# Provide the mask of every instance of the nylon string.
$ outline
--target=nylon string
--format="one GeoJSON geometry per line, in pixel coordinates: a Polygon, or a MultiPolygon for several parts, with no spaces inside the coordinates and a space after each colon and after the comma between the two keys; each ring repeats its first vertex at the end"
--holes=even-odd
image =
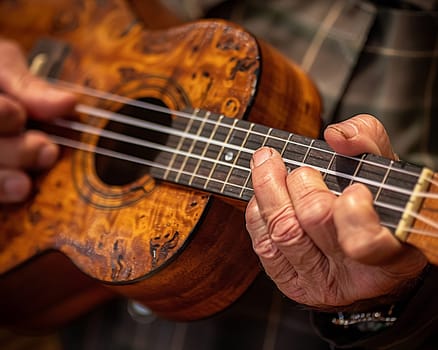
{"type": "MultiPolygon", "coordinates": [[[[112,121],[149,130],[161,132],[187,139],[212,144],[237,151],[238,154],[245,153],[252,155],[255,151],[244,147],[230,144],[151,122],[140,120],[130,116],[78,103],[75,108],[77,112],[112,121]]],[[[126,135],[92,126],[81,122],[62,119],[57,119],[52,123],[64,128],[137,145],[201,160],[207,160],[215,165],[219,164],[234,169],[238,169],[250,172],[249,168],[211,158],[182,151],[163,145],[126,135]]],[[[230,129],[248,133],[248,129],[243,128],[233,125],[222,124],[218,121],[206,119],[191,113],[171,109],[146,102],[136,100],[86,87],[52,79],[57,86],[75,93],[130,105],[149,111],[155,111],[205,123],[212,123],[216,128],[219,124],[230,129]]],[[[49,135],[56,144],[80,150],[92,152],[110,157],[165,170],[193,176],[193,173],[177,169],[173,169],[156,162],[56,135],[49,135]]],[[[407,195],[411,195],[412,191],[399,187],[386,184],[333,170],[323,168],[290,159],[283,158],[286,164],[291,164],[298,167],[303,165],[311,167],[321,172],[324,176],[331,175],[353,181],[407,195]]],[[[313,142],[309,145],[305,145],[298,142],[269,135],[269,139],[276,139],[285,143],[284,150],[287,144],[292,144],[305,147],[332,155],[332,157],[342,157],[381,168],[387,169],[388,166],[363,159],[342,155],[333,151],[313,146],[313,142]]],[[[408,214],[438,230],[438,223],[409,210],[408,214]]],[[[404,208],[375,200],[373,204],[401,213],[405,212],[404,208]]],[[[438,199],[438,194],[425,192],[417,192],[416,197],[438,199]]],[[[410,229],[409,231],[424,235],[438,236],[438,232],[410,229]]],[[[418,177],[418,174],[404,169],[391,168],[391,171],[418,177]]],[[[235,186],[243,190],[247,189],[253,191],[250,187],[228,183],[228,185],[235,186]]],[[[425,180],[434,186],[438,186],[438,182],[430,178],[425,180]]],[[[264,134],[251,130],[251,134],[266,137],[264,134]]],[[[209,181],[209,178],[199,174],[195,176],[209,181]]],[[[216,178],[215,182],[222,182],[216,178]]],[[[391,223],[386,226],[395,226],[391,223]]],[[[251,129],[254,124],[250,124],[251,129]]],[[[336,191],[331,191],[337,195],[336,191]]]]}

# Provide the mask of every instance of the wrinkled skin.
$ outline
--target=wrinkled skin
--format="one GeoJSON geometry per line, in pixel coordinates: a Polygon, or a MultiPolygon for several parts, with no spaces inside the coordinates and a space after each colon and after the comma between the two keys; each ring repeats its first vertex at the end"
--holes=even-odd
{"type": "MultiPolygon", "coordinates": [[[[279,154],[269,148],[262,148],[255,153],[252,162],[255,197],[249,203],[246,213],[247,226],[255,249],[266,271],[284,294],[297,302],[322,308],[352,304],[359,300],[382,296],[392,292],[409,280],[418,276],[426,264],[425,258],[417,250],[402,245],[380,224],[373,208],[371,195],[367,189],[360,185],[350,186],[339,198],[329,192],[317,171],[304,167],[288,174],[279,154]]],[[[31,191],[32,183],[26,171],[48,169],[56,162],[59,150],[44,133],[24,128],[28,118],[43,121],[65,116],[72,112],[76,101],[74,96],[56,89],[29,73],[23,54],[14,43],[0,38],[0,204],[24,201],[31,191]]],[[[325,138],[336,151],[349,155],[368,152],[395,158],[383,126],[374,117],[362,115],[328,128],[325,132],[325,138]]]]}
{"type": "MultiPolygon", "coordinates": [[[[252,176],[255,195],[248,205],[246,212],[246,222],[254,247],[266,272],[286,296],[300,303],[322,309],[354,305],[366,299],[385,297],[397,293],[410,281],[418,276],[427,264],[425,257],[417,250],[402,244],[385,228],[381,226],[372,204],[372,195],[364,185],[356,184],[349,187],[338,197],[328,190],[319,172],[308,167],[301,167],[288,174],[279,153],[269,148],[261,148],[254,153],[252,161],[252,176]]],[[[368,115],[359,115],[344,122],[330,126],[325,131],[324,137],[334,150],[345,155],[355,155],[363,153],[372,153],[395,159],[386,131],[377,119],[368,115]]]]}
{"type": "Polygon", "coordinates": [[[46,134],[33,130],[25,130],[25,125],[28,118],[41,121],[49,120],[66,115],[74,109],[75,97],[70,94],[57,90],[41,79],[37,78],[28,72],[25,58],[16,44],[0,38],[0,158],[0,202],[7,203],[23,201],[30,193],[32,184],[31,180],[25,171],[46,169],[52,166],[58,157],[58,147],[51,142],[46,134]]]}

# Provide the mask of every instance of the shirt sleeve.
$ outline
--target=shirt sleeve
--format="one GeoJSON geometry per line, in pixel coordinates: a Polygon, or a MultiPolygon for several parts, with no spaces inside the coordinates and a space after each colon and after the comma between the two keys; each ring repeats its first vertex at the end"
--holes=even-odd
{"type": "Polygon", "coordinates": [[[311,319],[313,325],[318,334],[330,344],[335,349],[375,349],[410,350],[419,349],[423,350],[436,349],[438,341],[438,267],[434,266],[429,266],[428,270],[424,276],[422,281],[413,295],[406,301],[403,304],[397,320],[394,324],[381,330],[362,332],[356,327],[346,327],[333,324],[332,321],[334,314],[316,312],[312,312],[311,319]]]}

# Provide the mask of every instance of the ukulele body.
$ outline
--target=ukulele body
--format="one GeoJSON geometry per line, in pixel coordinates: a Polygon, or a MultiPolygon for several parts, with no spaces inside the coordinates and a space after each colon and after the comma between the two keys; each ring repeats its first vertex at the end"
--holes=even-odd
{"type": "MultiPolygon", "coordinates": [[[[141,167],[126,167],[123,161],[109,164],[107,159],[85,151],[63,148],[61,158],[49,172],[35,176],[35,191],[28,201],[19,205],[2,205],[0,216],[0,295],[1,325],[16,328],[48,329],[62,323],[117,295],[140,301],[161,317],[176,320],[192,320],[210,316],[232,304],[249,286],[259,271],[258,262],[245,229],[242,206],[201,191],[156,180],[141,167]]],[[[206,111],[245,119],[312,137],[318,136],[320,107],[319,96],[309,79],[294,65],[268,46],[233,24],[221,21],[200,21],[161,31],[146,31],[123,1],[29,1],[0,1],[0,35],[18,41],[29,55],[39,39],[51,38],[67,46],[68,52],[62,57],[59,75],[60,80],[130,98],[156,102],[173,110],[200,110],[199,117],[206,111]]],[[[115,112],[125,110],[122,103],[79,95],[79,103],[115,112]]],[[[98,135],[79,135],[75,138],[93,145],[101,145],[98,135]]],[[[103,129],[110,127],[107,120],[93,121],[93,126],[103,129]]],[[[80,114],[79,119],[90,123],[90,116],[80,114]]]]}

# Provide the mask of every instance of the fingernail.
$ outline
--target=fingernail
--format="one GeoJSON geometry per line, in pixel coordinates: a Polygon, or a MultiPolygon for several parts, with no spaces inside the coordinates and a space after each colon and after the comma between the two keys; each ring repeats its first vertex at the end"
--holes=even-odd
{"type": "Polygon", "coordinates": [[[347,122],[343,122],[327,127],[341,134],[345,139],[349,139],[354,137],[358,134],[358,130],[355,124],[353,123],[347,122]]]}
{"type": "Polygon", "coordinates": [[[58,155],[58,148],[56,145],[52,144],[47,144],[40,149],[38,156],[37,162],[39,167],[43,168],[47,168],[53,165],[57,159],[58,155]]]}
{"type": "Polygon", "coordinates": [[[71,93],[52,86],[52,85],[35,77],[33,77],[31,81],[25,86],[34,94],[38,94],[38,96],[43,96],[47,99],[51,101],[56,100],[63,99],[67,97],[74,97],[71,93]]]}
{"type": "Polygon", "coordinates": [[[271,148],[264,147],[259,149],[253,154],[251,162],[251,168],[257,167],[261,165],[270,158],[271,158],[273,153],[271,148]]]}
{"type": "Polygon", "coordinates": [[[15,177],[6,178],[3,183],[3,190],[10,200],[20,200],[24,199],[27,195],[28,189],[28,182],[23,177],[19,176],[15,177]]]}
{"type": "Polygon", "coordinates": [[[73,95],[71,93],[58,89],[51,87],[49,87],[46,91],[47,95],[52,99],[60,99],[68,97],[73,97],[73,95]]]}

